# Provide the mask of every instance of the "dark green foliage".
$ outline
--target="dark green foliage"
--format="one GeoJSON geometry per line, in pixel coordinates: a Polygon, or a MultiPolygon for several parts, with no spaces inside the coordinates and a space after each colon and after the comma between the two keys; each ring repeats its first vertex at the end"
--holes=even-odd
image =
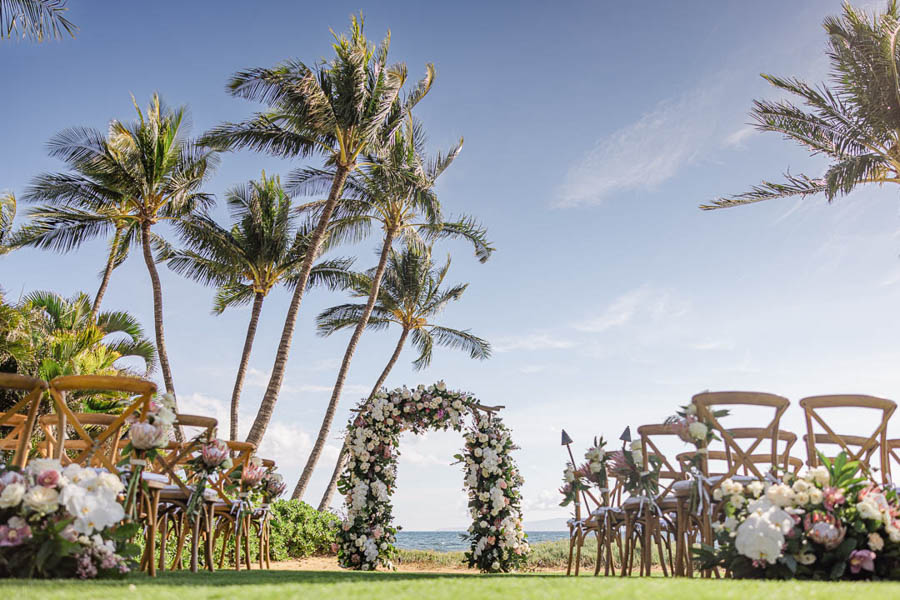
{"type": "Polygon", "coordinates": [[[284,560],[332,553],[332,544],[336,542],[335,531],[341,520],[331,512],[316,510],[310,505],[298,500],[280,500],[270,506],[271,519],[271,546],[272,560],[284,560]]]}

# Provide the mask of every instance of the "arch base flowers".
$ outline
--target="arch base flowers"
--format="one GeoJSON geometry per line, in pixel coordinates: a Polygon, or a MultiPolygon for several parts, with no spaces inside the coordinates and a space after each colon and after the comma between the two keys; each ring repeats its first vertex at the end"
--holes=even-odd
{"type": "Polygon", "coordinates": [[[470,566],[489,573],[513,571],[524,563],[529,547],[522,527],[520,490],[523,480],[510,453],[517,448],[512,442],[509,430],[496,413],[496,408],[483,406],[472,396],[462,392],[448,390],[442,381],[426,388],[421,385],[412,390],[404,387],[390,391],[382,390],[373,397],[360,403],[347,428],[348,462],[338,482],[338,488],[345,498],[345,516],[338,532],[338,560],[342,567],[359,570],[373,570],[379,567],[392,568],[397,551],[394,545],[397,529],[393,523],[391,498],[396,480],[400,434],[409,431],[418,434],[428,431],[452,430],[464,432],[465,448],[455,457],[465,470],[464,486],[469,498],[469,507],[473,522],[466,536],[471,546],[465,557],[470,566]]]}

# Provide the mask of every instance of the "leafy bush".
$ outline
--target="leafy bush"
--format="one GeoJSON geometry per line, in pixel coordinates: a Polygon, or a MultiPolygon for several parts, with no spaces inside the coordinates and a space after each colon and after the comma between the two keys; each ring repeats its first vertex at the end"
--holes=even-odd
{"type": "Polygon", "coordinates": [[[271,522],[271,550],[272,560],[283,560],[332,553],[332,544],[336,542],[335,532],[341,520],[331,512],[320,512],[304,502],[296,500],[278,500],[270,506],[271,522]]]}

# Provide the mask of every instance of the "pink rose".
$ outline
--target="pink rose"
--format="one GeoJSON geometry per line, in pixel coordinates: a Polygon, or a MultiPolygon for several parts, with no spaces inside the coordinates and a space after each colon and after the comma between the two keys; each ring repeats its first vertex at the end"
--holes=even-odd
{"type": "Polygon", "coordinates": [[[54,487],[58,484],[60,475],[58,471],[50,469],[42,472],[36,477],[37,484],[46,487],[54,487]]]}
{"type": "Polygon", "coordinates": [[[505,480],[501,480],[499,484],[499,487],[504,490],[508,488],[508,485],[506,481],[505,480]]]}
{"type": "Polygon", "coordinates": [[[832,487],[826,487],[824,490],[824,502],[825,506],[829,511],[834,509],[834,507],[844,504],[846,500],[843,489],[832,487]]]}

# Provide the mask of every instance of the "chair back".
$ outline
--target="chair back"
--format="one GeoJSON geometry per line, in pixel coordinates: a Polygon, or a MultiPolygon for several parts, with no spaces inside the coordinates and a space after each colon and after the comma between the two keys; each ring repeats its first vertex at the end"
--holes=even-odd
{"type": "Polygon", "coordinates": [[[221,501],[229,504],[234,499],[226,489],[228,483],[232,475],[250,461],[256,449],[255,445],[247,442],[231,441],[225,441],[234,457],[232,467],[221,474],[217,480],[211,483],[211,488],[216,490],[221,501]]]}
{"type": "Polygon", "coordinates": [[[659,438],[674,437],[680,441],[678,427],[673,424],[651,424],[638,427],[637,432],[641,439],[642,445],[643,467],[645,471],[649,469],[651,457],[655,457],[660,460],[659,483],[660,490],[657,498],[663,498],[670,494],[676,481],[683,480],[686,476],[677,461],[672,462],[659,447],[659,438]]]}
{"type": "Polygon", "coordinates": [[[50,382],[49,391],[59,418],[56,438],[57,442],[54,446],[55,458],[62,459],[66,447],[67,430],[70,426],[79,440],[84,443],[85,448],[71,458],[71,462],[82,464],[97,464],[118,475],[116,466],[117,450],[118,444],[106,444],[110,439],[121,434],[121,429],[131,415],[136,414],[141,418],[145,417],[156,389],[155,383],[142,379],[130,377],[87,375],[57,377],[50,382]],[[77,414],[68,407],[65,395],[71,391],[124,392],[138,396],[95,436],[91,436],[77,414]]]}
{"type": "MultiPolygon", "coordinates": [[[[696,407],[699,420],[710,423],[715,433],[722,439],[723,452],[728,456],[729,466],[724,478],[730,477],[743,469],[748,475],[762,480],[766,475],[756,466],[761,463],[750,458],[754,455],[765,453],[768,457],[767,463],[773,467],[779,464],[780,419],[791,403],[788,399],[774,394],[754,392],[733,392],[705,392],[694,396],[692,400],[696,407]],[[748,435],[737,437],[721,423],[714,413],[721,408],[735,409],[740,407],[755,407],[765,409],[766,414],[760,426],[740,428],[748,435]]],[[[708,475],[708,456],[703,459],[704,473],[708,475]]]]}
{"type": "Polygon", "coordinates": [[[849,460],[859,461],[863,472],[871,478],[874,470],[881,469],[881,483],[887,483],[890,479],[889,449],[887,443],[887,428],[889,421],[897,406],[892,400],[866,395],[824,395],[804,398],[799,403],[804,410],[807,429],[807,433],[804,437],[807,447],[807,464],[812,467],[819,465],[818,451],[822,445],[834,445],[847,454],[849,460]],[[868,410],[877,417],[877,424],[869,435],[851,435],[836,432],[832,425],[822,415],[824,410],[841,408],[861,411],[868,410]],[[878,467],[873,467],[871,459],[878,455],[878,467]]]}
{"type": "MultiPolygon", "coordinates": [[[[84,459],[88,462],[82,466],[104,466],[99,456],[108,455],[114,463],[118,461],[121,451],[125,444],[124,437],[124,423],[116,423],[119,415],[100,413],[72,413],[77,421],[88,433],[100,431],[113,431],[102,444],[102,452],[93,452],[84,459]]],[[[95,443],[79,438],[64,438],[60,441],[58,433],[61,429],[59,425],[61,414],[49,414],[39,417],[38,421],[39,427],[43,433],[44,439],[38,446],[40,454],[45,457],[57,457],[63,466],[73,463],[73,458],[75,452],[81,453],[92,448],[95,443]]]]}
{"type": "Polygon", "coordinates": [[[17,374],[5,373],[0,373],[0,389],[25,393],[14,405],[4,412],[0,412],[0,449],[13,452],[12,465],[19,468],[24,468],[27,462],[30,448],[32,434],[34,430],[39,408],[48,387],[46,383],[39,379],[17,374]]]}
{"type": "Polygon", "coordinates": [[[215,438],[218,423],[215,418],[194,415],[176,414],[175,426],[183,428],[187,427],[200,429],[199,433],[185,442],[170,442],[164,450],[157,455],[157,459],[152,466],[155,472],[168,476],[170,482],[180,488],[182,492],[190,495],[191,491],[189,487],[190,483],[189,479],[178,466],[183,465],[192,460],[200,450],[201,446],[215,438]]]}

